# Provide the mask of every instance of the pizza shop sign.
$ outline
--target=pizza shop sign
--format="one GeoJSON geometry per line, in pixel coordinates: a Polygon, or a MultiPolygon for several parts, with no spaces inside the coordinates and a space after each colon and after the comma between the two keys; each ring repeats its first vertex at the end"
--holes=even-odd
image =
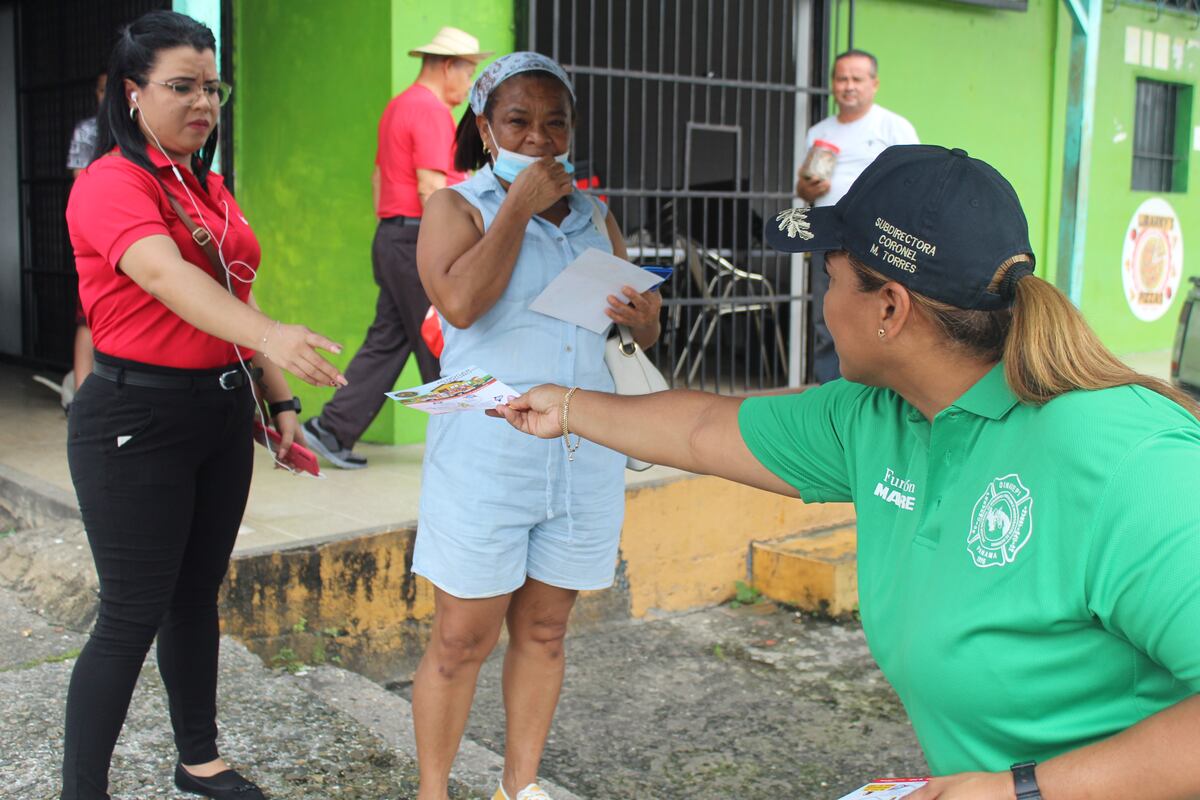
{"type": "Polygon", "coordinates": [[[1178,218],[1170,204],[1162,198],[1151,198],[1141,204],[1132,217],[1124,241],[1122,264],[1123,287],[1126,301],[1135,316],[1142,321],[1155,321],[1165,314],[1178,291],[1182,273],[1184,252],[1181,226],[1178,218]]]}

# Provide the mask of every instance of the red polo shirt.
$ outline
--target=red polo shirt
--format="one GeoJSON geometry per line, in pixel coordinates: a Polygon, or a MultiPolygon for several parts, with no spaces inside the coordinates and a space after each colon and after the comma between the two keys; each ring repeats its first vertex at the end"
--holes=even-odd
{"type": "Polygon", "coordinates": [[[449,109],[425,86],[414,84],[389,102],[379,124],[376,164],[380,170],[379,218],[400,216],[421,217],[423,208],[417,190],[417,168],[445,173],[448,186],[464,181],[466,174],[453,169],[456,126],[449,109]]]}
{"type": "MultiPolygon", "coordinates": [[[[234,274],[247,279],[259,264],[261,253],[256,237],[220,176],[210,171],[204,189],[191,171],[179,170],[201,214],[171,171],[169,160],[151,146],[147,154],[157,169],[158,180],[141,167],[119,155],[116,150],[92,163],[73,185],[67,206],[66,217],[79,277],[79,294],[96,349],[109,355],[167,367],[194,369],[214,368],[238,361],[233,344],[207,334],[186,322],[134,282],[116,266],[131,244],[150,235],[166,235],[172,237],[184,259],[225,286],[225,275],[219,275],[168,202],[164,187],[197,224],[203,219],[218,241],[225,231],[221,249],[234,274]]],[[[250,284],[233,279],[236,296],[245,303],[250,291],[250,284]]],[[[244,359],[254,352],[242,348],[244,359]]]]}

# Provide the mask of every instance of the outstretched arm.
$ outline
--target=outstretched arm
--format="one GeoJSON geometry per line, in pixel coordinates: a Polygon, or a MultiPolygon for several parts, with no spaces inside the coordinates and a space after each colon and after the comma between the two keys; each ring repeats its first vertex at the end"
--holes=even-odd
{"type": "MultiPolygon", "coordinates": [[[[748,449],[739,430],[738,413],[742,400],[703,392],[676,390],[639,396],[624,396],[576,389],[568,402],[566,418],[571,433],[639,459],[702,474],[709,474],[781,494],[798,497],[797,490],[766,469],[748,449]]],[[[568,390],[560,386],[542,385],[496,410],[495,416],[502,416],[518,429],[544,439],[562,435],[563,408],[568,390]]]]}
{"type": "Polygon", "coordinates": [[[143,289],[198,329],[229,342],[255,349],[276,364],[315,386],[345,385],[346,381],[341,372],[318,353],[318,348],[340,354],[341,346],[301,325],[291,325],[272,320],[255,307],[239,301],[207,273],[183,259],[175,243],[168,235],[154,234],[138,240],[128,247],[119,262],[119,268],[143,289]]]}

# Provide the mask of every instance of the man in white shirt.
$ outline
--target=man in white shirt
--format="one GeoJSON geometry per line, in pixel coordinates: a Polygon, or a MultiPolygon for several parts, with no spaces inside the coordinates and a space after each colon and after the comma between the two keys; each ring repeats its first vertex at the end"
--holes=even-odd
{"type": "MultiPolygon", "coordinates": [[[[796,194],[812,206],[835,205],[866,167],[886,148],[893,145],[920,143],[915,129],[905,118],[874,103],[879,84],[876,58],[865,50],[850,50],[836,56],[832,74],[833,95],[838,106],[838,113],[823,120],[810,128],[806,137],[806,146],[811,149],[816,140],[829,142],[840,148],[831,180],[797,175],[796,194]]],[[[823,301],[828,282],[822,254],[813,254],[810,264],[814,328],[814,377],[820,384],[840,376],[840,370],[832,339],[824,322],[823,301]]]]}

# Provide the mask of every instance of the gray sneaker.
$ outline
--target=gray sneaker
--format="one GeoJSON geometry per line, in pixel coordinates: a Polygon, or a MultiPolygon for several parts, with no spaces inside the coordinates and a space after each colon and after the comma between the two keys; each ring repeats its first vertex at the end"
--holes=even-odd
{"type": "Polygon", "coordinates": [[[353,453],[351,449],[342,446],[335,436],[320,425],[319,419],[314,417],[309,419],[303,423],[303,427],[309,448],[334,465],[342,469],[361,469],[366,467],[368,463],[365,457],[353,453]]]}

